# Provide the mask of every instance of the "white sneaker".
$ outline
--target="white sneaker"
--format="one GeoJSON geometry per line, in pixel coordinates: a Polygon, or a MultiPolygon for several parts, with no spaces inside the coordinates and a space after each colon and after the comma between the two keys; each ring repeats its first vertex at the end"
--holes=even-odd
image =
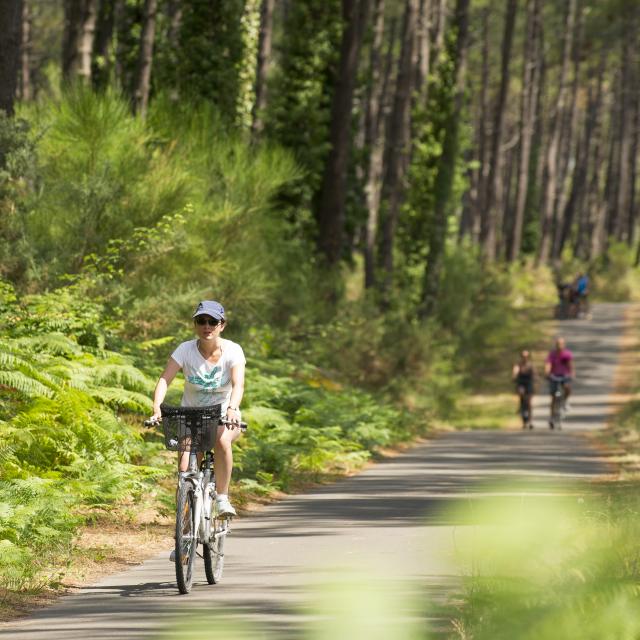
{"type": "Polygon", "coordinates": [[[223,518],[237,515],[235,510],[231,504],[228,498],[216,498],[215,503],[215,512],[217,516],[223,518]]]}

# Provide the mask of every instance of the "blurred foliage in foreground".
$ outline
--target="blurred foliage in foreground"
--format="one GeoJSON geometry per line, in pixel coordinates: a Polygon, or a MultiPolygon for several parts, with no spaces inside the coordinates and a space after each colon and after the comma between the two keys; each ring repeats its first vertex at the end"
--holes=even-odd
{"type": "Polygon", "coordinates": [[[465,586],[455,622],[459,638],[481,640],[558,640],[570,639],[617,640],[638,638],[640,633],[640,550],[637,543],[640,532],[640,499],[635,485],[611,485],[603,488],[602,492],[575,493],[553,498],[539,494],[533,486],[521,494],[490,502],[473,515],[477,524],[462,529],[457,539],[465,564],[465,586]]]}
{"type": "MultiPolygon", "coordinates": [[[[382,581],[379,574],[344,568],[338,570],[333,581],[309,591],[305,608],[290,611],[290,624],[299,627],[296,637],[314,640],[373,640],[389,638],[396,640],[424,640],[447,637],[453,640],[634,640],[640,636],[640,553],[637,543],[640,532],[640,501],[635,486],[610,486],[590,491],[548,492],[539,485],[517,488],[494,486],[489,491],[504,497],[470,501],[447,515],[455,529],[455,550],[462,574],[448,605],[435,604],[424,586],[387,575],[382,581]]],[[[231,607],[206,615],[186,627],[182,621],[156,637],[163,640],[195,638],[206,628],[224,629],[227,637],[237,640],[278,637],[277,631],[270,634],[268,621],[259,627],[237,620],[231,607]]]]}

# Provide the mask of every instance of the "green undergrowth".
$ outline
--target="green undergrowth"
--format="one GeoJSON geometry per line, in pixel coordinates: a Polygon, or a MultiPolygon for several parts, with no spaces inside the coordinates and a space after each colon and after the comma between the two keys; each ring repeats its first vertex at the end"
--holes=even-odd
{"type": "Polygon", "coordinates": [[[622,373],[617,376],[618,387],[614,393],[629,396],[627,400],[617,408],[606,429],[597,433],[596,436],[603,445],[612,449],[616,454],[616,462],[625,478],[640,480],[640,374],[635,365],[637,361],[637,353],[640,348],[640,314],[637,307],[632,309],[628,316],[630,324],[627,328],[629,343],[623,343],[622,366],[622,373]]]}
{"type": "Polygon", "coordinates": [[[141,495],[163,470],[158,464],[160,449],[157,443],[147,441],[142,431],[129,417],[131,413],[149,411],[151,382],[128,358],[106,348],[99,332],[101,310],[99,306],[76,298],[69,291],[28,297],[19,303],[9,284],[0,283],[0,513],[0,587],[17,590],[45,585],[59,578],[49,570],[68,554],[77,526],[87,519],[83,514],[108,510],[123,500],[141,495]]]}
{"type": "Polygon", "coordinates": [[[595,299],[599,301],[612,302],[640,301],[640,271],[636,263],[636,250],[625,243],[612,243],[606,256],[601,259],[594,269],[593,288],[595,299]]]}
{"type": "Polygon", "coordinates": [[[249,360],[245,417],[251,425],[251,431],[240,441],[234,462],[240,474],[240,485],[261,491],[271,488],[286,490],[295,482],[319,480],[329,474],[346,473],[363,465],[376,450],[410,440],[420,433],[426,433],[426,425],[420,424],[416,416],[394,407],[382,398],[352,387],[337,384],[313,366],[301,366],[291,361],[281,360],[264,361],[249,360]]]}

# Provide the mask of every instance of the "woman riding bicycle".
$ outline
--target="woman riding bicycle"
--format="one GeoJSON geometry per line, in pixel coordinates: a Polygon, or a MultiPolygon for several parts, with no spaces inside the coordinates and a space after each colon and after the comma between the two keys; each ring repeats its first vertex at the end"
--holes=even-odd
{"type": "Polygon", "coordinates": [[[520,361],[513,366],[512,374],[512,378],[516,385],[517,392],[520,400],[519,411],[521,415],[523,424],[523,428],[532,428],[532,398],[534,391],[534,377],[535,373],[530,358],[530,352],[527,350],[523,350],[520,355],[520,361]]]}
{"type": "MultiPolygon", "coordinates": [[[[199,303],[193,315],[194,328],[197,338],[184,342],[178,346],[169,359],[165,369],[159,379],[154,392],[152,420],[158,421],[162,418],[160,406],[165,398],[168,387],[182,368],[185,380],[181,406],[202,407],[220,404],[222,412],[232,424],[218,427],[214,448],[214,468],[217,488],[216,507],[218,516],[234,516],[236,512],[229,500],[228,493],[233,463],[232,444],[241,434],[241,430],[234,425],[240,425],[241,417],[239,409],[244,390],[245,357],[241,346],[220,336],[226,327],[225,310],[219,302],[206,300],[199,303]]],[[[184,452],[179,459],[179,471],[187,471],[190,452],[184,452]]]]}
{"type": "Polygon", "coordinates": [[[550,392],[552,399],[559,384],[562,386],[564,410],[569,411],[569,399],[571,392],[571,382],[575,377],[575,372],[572,352],[566,348],[565,340],[561,337],[557,337],[555,343],[555,348],[550,351],[545,362],[545,374],[549,380],[550,384],[550,392]]]}

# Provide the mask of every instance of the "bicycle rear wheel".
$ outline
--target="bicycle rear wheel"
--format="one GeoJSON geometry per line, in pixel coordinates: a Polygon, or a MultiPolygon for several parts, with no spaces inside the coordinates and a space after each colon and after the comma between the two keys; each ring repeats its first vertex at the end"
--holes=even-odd
{"type": "Polygon", "coordinates": [[[552,396],[551,413],[551,421],[550,425],[552,429],[561,429],[562,425],[562,401],[561,396],[555,394],[552,396]]]}
{"type": "Polygon", "coordinates": [[[529,420],[528,399],[526,395],[520,396],[520,406],[519,410],[522,421],[522,429],[528,428],[529,420]]]}
{"type": "Polygon", "coordinates": [[[180,488],[177,500],[177,506],[175,540],[175,565],[177,585],[181,594],[186,594],[190,592],[193,580],[193,572],[197,548],[197,527],[195,521],[195,493],[191,482],[185,482],[180,488]]]}
{"type": "Polygon", "coordinates": [[[209,584],[217,584],[222,580],[224,565],[224,545],[228,528],[228,519],[222,520],[215,517],[212,522],[212,534],[210,544],[203,544],[203,555],[206,577],[209,584]]]}

